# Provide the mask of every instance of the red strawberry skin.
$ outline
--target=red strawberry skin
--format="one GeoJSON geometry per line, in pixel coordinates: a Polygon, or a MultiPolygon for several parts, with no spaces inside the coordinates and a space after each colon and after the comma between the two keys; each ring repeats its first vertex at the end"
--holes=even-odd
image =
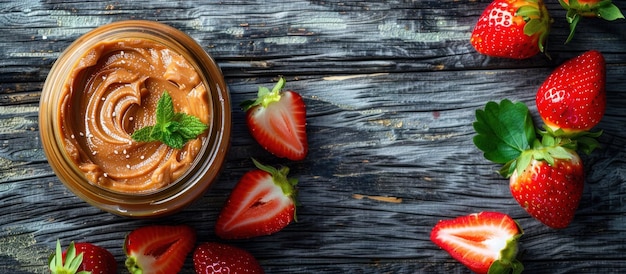
{"type": "Polygon", "coordinates": [[[197,246],[193,253],[193,260],[195,273],[199,274],[234,273],[263,274],[265,272],[254,256],[247,251],[231,245],[212,242],[205,242],[197,246]]]}
{"type": "MultiPolygon", "coordinates": [[[[77,271],[87,271],[93,274],[117,274],[117,263],[113,255],[107,250],[103,248],[93,244],[89,243],[75,243],[74,247],[76,250],[76,254],[83,253],[83,259],[77,271]]],[[[65,263],[66,254],[66,250],[63,253],[63,260],[65,263]]]]}
{"type": "Polygon", "coordinates": [[[518,59],[523,59],[531,57],[543,51],[545,41],[549,31],[550,25],[550,17],[546,8],[542,0],[535,3],[525,0],[495,0],[486,8],[480,17],[471,35],[470,42],[477,51],[482,54],[494,57],[518,59]],[[525,7],[533,9],[539,12],[539,16],[531,19],[536,21],[541,27],[535,32],[526,34],[524,29],[530,19],[517,14],[520,7],[525,7]]]}
{"type": "Polygon", "coordinates": [[[517,239],[522,236],[522,231],[514,220],[509,216],[503,213],[497,212],[481,212],[446,220],[442,220],[438,222],[432,230],[430,237],[431,241],[449,253],[452,257],[466,266],[471,270],[477,273],[487,273],[494,262],[498,261],[507,266],[506,269],[517,269],[521,271],[523,267],[520,262],[515,259],[518,250],[517,239]]]}
{"type": "Polygon", "coordinates": [[[591,50],[565,62],[554,70],[540,87],[536,95],[536,103],[539,114],[546,125],[553,129],[561,128],[566,132],[577,132],[589,130],[598,124],[604,115],[606,106],[606,97],[605,84],[606,80],[605,69],[605,59],[599,51],[591,50]]]}
{"type": "Polygon", "coordinates": [[[545,161],[532,160],[528,167],[519,175],[516,169],[510,178],[510,188],[512,195],[519,204],[532,216],[549,227],[558,229],[567,227],[573,219],[581,199],[584,187],[584,169],[580,158],[577,153],[573,151],[568,151],[571,155],[570,159],[554,159],[554,164],[552,167],[545,161]]]}
{"type": "Polygon", "coordinates": [[[157,225],[153,225],[138,228],[128,234],[125,240],[124,249],[127,255],[126,266],[131,274],[140,273],[163,274],[178,273],[181,269],[184,263],[186,256],[194,249],[196,238],[196,233],[192,228],[186,225],[167,226],[157,225]]]}
{"type": "Polygon", "coordinates": [[[240,239],[268,235],[279,231],[295,220],[295,191],[293,187],[296,183],[286,178],[289,169],[275,170],[271,172],[265,170],[255,169],[244,174],[231,193],[216,222],[215,233],[223,239],[240,239]]]}
{"type": "Polygon", "coordinates": [[[282,77],[277,86],[270,92],[264,94],[260,91],[258,100],[244,102],[246,113],[246,121],[249,131],[255,140],[266,150],[278,157],[285,158],[296,161],[304,159],[308,152],[308,143],[306,129],[306,106],[300,94],[291,90],[283,91],[284,80],[282,77]]]}

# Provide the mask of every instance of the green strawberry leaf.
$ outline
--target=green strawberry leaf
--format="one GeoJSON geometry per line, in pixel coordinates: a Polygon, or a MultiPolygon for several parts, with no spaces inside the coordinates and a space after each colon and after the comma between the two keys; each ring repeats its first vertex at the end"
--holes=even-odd
{"type": "Polygon", "coordinates": [[[488,102],[484,109],[480,109],[476,111],[476,121],[472,124],[477,135],[472,139],[477,148],[483,151],[485,158],[493,162],[503,164],[509,164],[517,158],[524,151],[530,148],[536,137],[534,125],[527,106],[522,102],[515,103],[505,99],[499,103],[493,102],[488,102]]]}
{"type": "Polygon", "coordinates": [[[208,126],[201,122],[200,118],[184,113],[176,113],[174,110],[173,102],[168,92],[166,90],[157,103],[156,116],[156,124],[152,126],[146,126],[134,132],[130,137],[137,142],[144,142],[159,141],[168,146],[175,149],[181,149],[188,141],[196,138],[206,130],[208,126]]]}
{"type": "Polygon", "coordinates": [[[624,19],[625,17],[617,6],[611,3],[611,4],[606,5],[602,6],[598,9],[598,16],[602,18],[609,21],[613,21],[619,19],[624,19]]]}

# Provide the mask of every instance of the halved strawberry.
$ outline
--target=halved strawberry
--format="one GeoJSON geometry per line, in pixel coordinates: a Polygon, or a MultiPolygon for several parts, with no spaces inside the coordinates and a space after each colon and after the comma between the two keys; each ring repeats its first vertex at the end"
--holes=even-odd
{"type": "Polygon", "coordinates": [[[475,26],[470,39],[470,43],[479,53],[495,57],[519,59],[529,58],[540,52],[544,52],[545,44],[549,33],[551,22],[551,18],[545,5],[542,0],[494,0],[483,12],[475,26]]]}
{"type": "Polygon", "coordinates": [[[287,178],[289,170],[286,166],[279,170],[273,167],[263,165],[253,159],[254,164],[258,169],[247,172],[237,184],[230,195],[216,222],[215,231],[218,236],[225,239],[237,239],[268,235],[279,231],[296,219],[295,211],[296,207],[296,189],[297,179],[287,178]]]}
{"type": "Polygon", "coordinates": [[[624,16],[618,7],[613,4],[611,0],[559,0],[562,7],[567,11],[566,18],[569,24],[570,29],[570,33],[566,41],[567,44],[573,37],[577,26],[582,17],[592,17],[601,18],[610,21],[624,18],[624,16]]]}
{"type": "Polygon", "coordinates": [[[62,252],[60,241],[57,241],[55,253],[50,256],[49,263],[49,267],[52,274],[69,274],[80,273],[103,274],[117,274],[117,264],[113,255],[108,250],[90,243],[77,243],[71,242],[67,250],[62,252]]]}
{"type": "Polygon", "coordinates": [[[523,269],[523,265],[516,258],[518,250],[518,245],[517,241],[523,234],[522,230],[510,216],[497,212],[481,212],[446,220],[440,220],[431,231],[430,240],[446,251],[454,258],[476,273],[520,273],[523,269]]]}
{"type": "Polygon", "coordinates": [[[561,129],[566,133],[575,133],[589,130],[598,124],[604,115],[606,106],[606,94],[605,87],[606,77],[604,56],[598,51],[590,50],[563,63],[551,73],[540,87],[536,95],[536,103],[538,111],[545,124],[553,130],[561,129]]]}
{"type": "Polygon", "coordinates": [[[249,130],[254,139],[265,149],[278,157],[286,158],[292,160],[300,160],[304,159],[308,151],[308,146],[306,130],[306,108],[303,100],[300,94],[290,90],[286,91],[282,90],[285,84],[285,79],[281,77],[279,81],[271,91],[264,87],[259,87],[258,98],[246,101],[241,104],[242,108],[246,111],[246,119],[249,130]]]}
{"type": "Polygon", "coordinates": [[[232,273],[263,274],[264,271],[254,256],[245,250],[231,245],[212,242],[205,242],[196,247],[193,254],[194,267],[196,274],[232,273]]]}
{"type": "Polygon", "coordinates": [[[124,247],[127,258],[125,263],[130,273],[135,274],[139,274],[143,273],[148,274],[163,274],[178,273],[181,269],[187,256],[195,246],[196,234],[192,228],[186,225],[166,226],[153,225],[139,228],[134,230],[128,234],[125,240],[124,247]]]}

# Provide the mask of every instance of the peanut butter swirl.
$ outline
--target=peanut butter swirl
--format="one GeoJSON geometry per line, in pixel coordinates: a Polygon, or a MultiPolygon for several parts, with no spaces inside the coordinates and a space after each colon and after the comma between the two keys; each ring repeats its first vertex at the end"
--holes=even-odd
{"type": "Polygon", "coordinates": [[[76,65],[63,91],[64,97],[60,120],[64,136],[65,148],[72,159],[90,182],[114,191],[130,193],[145,192],[163,188],[181,176],[188,170],[202,146],[205,135],[190,141],[180,150],[173,149],[159,142],[139,143],[132,140],[131,135],[134,131],[146,126],[154,125],[157,100],[164,91],[170,92],[176,112],[182,112],[198,117],[203,123],[208,124],[210,111],[207,92],[198,73],[183,56],[156,42],[143,39],[124,39],[102,42],[92,47],[76,65]]]}

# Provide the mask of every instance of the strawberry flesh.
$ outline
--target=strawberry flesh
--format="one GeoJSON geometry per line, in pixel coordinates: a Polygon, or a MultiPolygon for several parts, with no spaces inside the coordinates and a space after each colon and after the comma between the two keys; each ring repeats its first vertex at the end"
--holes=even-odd
{"type": "Polygon", "coordinates": [[[162,226],[155,225],[138,228],[128,234],[125,240],[124,248],[127,256],[126,265],[131,274],[137,274],[146,273],[155,274],[160,273],[164,274],[177,273],[181,270],[186,257],[192,250],[195,244],[196,238],[196,232],[190,227],[185,225],[169,226],[162,226]]]}
{"type": "Polygon", "coordinates": [[[294,187],[298,181],[287,178],[289,168],[276,169],[272,167],[262,165],[254,160],[254,163],[260,169],[248,171],[240,180],[233,190],[220,214],[216,223],[215,231],[218,236],[224,239],[235,239],[248,238],[272,234],[281,230],[295,219],[295,198],[296,192],[294,187]]]}
{"type": "Polygon", "coordinates": [[[195,273],[199,274],[230,273],[264,274],[264,271],[254,256],[245,250],[231,245],[212,242],[205,242],[196,247],[193,253],[193,260],[195,273]]]}
{"type": "Polygon", "coordinates": [[[553,71],[540,87],[536,95],[536,102],[538,111],[545,124],[554,130],[559,128],[566,132],[579,132],[589,130],[598,124],[604,115],[606,106],[605,75],[605,60],[601,53],[595,50],[591,50],[565,62],[553,71]]]}
{"type": "Polygon", "coordinates": [[[293,91],[282,91],[285,81],[282,77],[271,92],[266,88],[260,87],[257,99],[243,102],[242,106],[246,112],[246,122],[250,132],[254,139],[265,149],[278,157],[285,158],[292,160],[300,160],[304,159],[308,151],[308,147],[306,129],[306,108],[301,95],[293,91]]]}
{"type": "Polygon", "coordinates": [[[509,216],[505,214],[497,212],[481,212],[446,220],[440,220],[431,231],[430,239],[437,245],[446,251],[455,259],[463,264],[476,273],[487,273],[491,268],[508,269],[512,269],[515,273],[519,273],[523,267],[520,262],[515,259],[518,250],[517,239],[522,236],[522,231],[514,220],[509,216]]]}

